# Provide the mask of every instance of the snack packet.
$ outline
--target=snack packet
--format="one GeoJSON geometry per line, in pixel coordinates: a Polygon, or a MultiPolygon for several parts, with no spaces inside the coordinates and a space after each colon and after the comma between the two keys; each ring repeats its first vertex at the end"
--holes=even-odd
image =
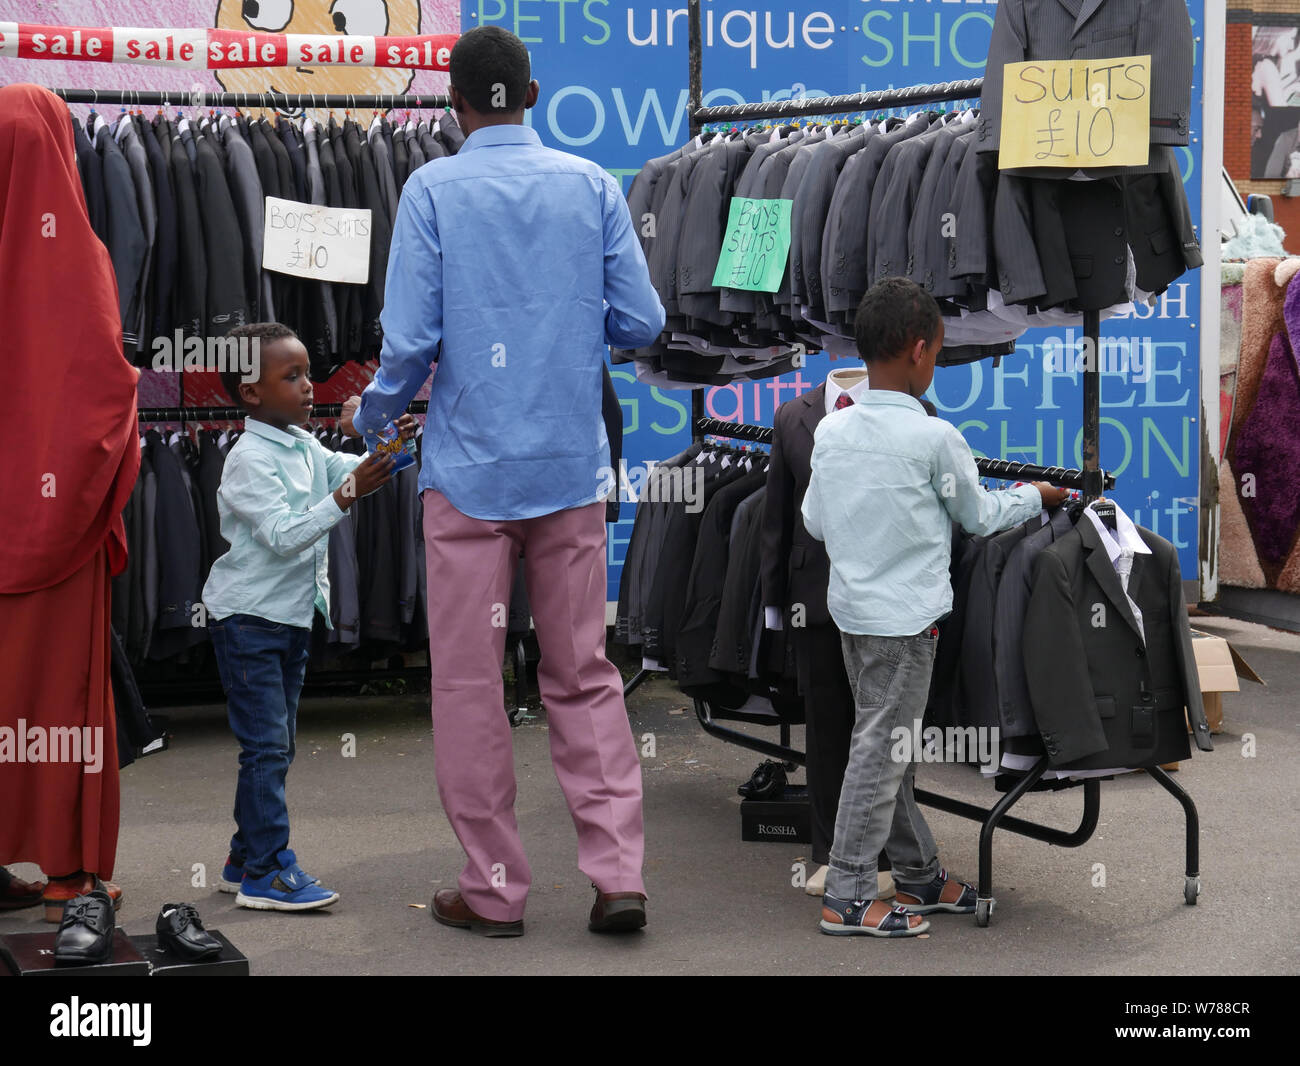
{"type": "Polygon", "coordinates": [[[390,423],[377,433],[365,433],[364,438],[368,452],[376,452],[392,455],[395,460],[395,472],[416,463],[416,443],[414,439],[403,441],[394,421],[390,423]]]}

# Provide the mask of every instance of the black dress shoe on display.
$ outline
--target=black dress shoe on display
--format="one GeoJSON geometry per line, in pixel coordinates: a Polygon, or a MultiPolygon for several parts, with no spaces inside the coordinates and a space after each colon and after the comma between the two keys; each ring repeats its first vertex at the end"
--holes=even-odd
{"type": "Polygon", "coordinates": [[[69,900],[65,903],[63,917],[54,942],[55,964],[91,965],[106,962],[111,955],[115,924],[114,906],[107,892],[98,887],[89,893],[69,900]]]}
{"type": "Polygon", "coordinates": [[[163,906],[157,919],[156,930],[159,947],[189,961],[202,961],[217,956],[222,951],[222,943],[204,929],[201,919],[195,906],[188,903],[168,903],[163,906]]]}
{"type": "Polygon", "coordinates": [[[738,787],[738,792],[742,797],[752,800],[780,799],[788,782],[786,772],[782,763],[766,759],[753,773],[748,781],[738,787]]]}

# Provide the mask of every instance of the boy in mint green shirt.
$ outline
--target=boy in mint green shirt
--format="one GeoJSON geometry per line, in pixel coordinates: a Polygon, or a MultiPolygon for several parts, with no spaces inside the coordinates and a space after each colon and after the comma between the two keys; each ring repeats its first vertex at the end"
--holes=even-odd
{"type": "MultiPolygon", "coordinates": [[[[239,327],[228,336],[248,339],[254,350],[254,372],[242,378],[236,373],[222,376],[232,397],[245,411],[245,431],[227,455],[217,496],[221,533],[231,548],[214,562],[203,591],[209,630],[228,703],[229,720],[241,748],[234,814],[237,826],[218,888],[237,893],[236,904],[253,909],[296,911],[330,906],[340,898],[302,870],[291,848],[284,782],[294,755],[297,705],[305,674],[314,615],[318,610],[329,625],[328,534],[360,496],[373,492],[391,479],[394,461],[388,454],[363,456],[331,452],[300,426],[310,417],[313,401],[306,349],[291,330],[275,322],[239,327]]],[[[408,414],[398,423],[405,436],[414,435],[414,421],[408,414]]]]}

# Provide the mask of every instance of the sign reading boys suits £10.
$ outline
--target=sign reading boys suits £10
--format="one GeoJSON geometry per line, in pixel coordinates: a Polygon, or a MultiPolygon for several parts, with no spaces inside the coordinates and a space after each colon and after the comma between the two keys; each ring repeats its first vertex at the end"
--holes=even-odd
{"type": "Polygon", "coordinates": [[[1003,89],[1003,111],[999,168],[1125,166],[1145,165],[1149,158],[1151,56],[1105,59],[1038,61],[1006,64],[1003,89]]]}
{"type": "Polygon", "coordinates": [[[371,211],[366,209],[331,208],[267,196],[265,200],[264,252],[262,265],[264,269],[320,281],[363,284],[369,280],[371,211]]]}
{"type": "Polygon", "coordinates": [[[779,199],[758,199],[733,197],[722,247],[712,284],[729,288],[773,293],[779,290],[785,270],[791,243],[791,201],[779,199]]]}

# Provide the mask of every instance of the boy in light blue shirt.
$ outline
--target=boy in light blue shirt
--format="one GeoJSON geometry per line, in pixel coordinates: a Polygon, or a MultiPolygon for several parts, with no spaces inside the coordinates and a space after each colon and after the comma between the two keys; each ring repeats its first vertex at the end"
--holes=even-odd
{"type": "Polygon", "coordinates": [[[913,793],[914,757],[893,758],[895,728],[918,736],[929,691],[940,620],[952,609],[949,563],[952,521],[983,536],[1014,526],[1063,501],[1068,493],[1043,482],[993,494],[982,489],[972,452],[954,425],[928,416],[919,399],[931,384],[944,330],[937,303],[926,291],[904,278],[884,279],[863,297],[856,316],[857,347],[869,370],[870,389],[852,405],[828,415],[817,427],[811,460],[812,476],[801,508],[808,533],[825,542],[831,565],[827,606],[841,633],[847,673],[855,693],[856,715],[826,880],[820,929],[831,935],[915,936],[930,926],[920,915],[936,912],[969,913],[975,911],[975,888],[948,878],[913,793]],[[889,855],[899,905],[893,908],[876,899],[878,856],[882,849],[889,855]]]}
{"type": "MultiPolygon", "coordinates": [[[[217,496],[221,533],[231,548],[214,562],[203,591],[209,630],[228,703],[229,720],[241,747],[234,813],[237,826],[218,887],[237,894],[236,904],[251,909],[297,911],[330,906],[340,898],[302,870],[290,845],[284,781],[295,750],[296,712],[306,668],[315,611],[329,624],[328,534],[358,498],[376,490],[392,477],[394,458],[380,453],[364,456],[331,452],[299,426],[311,416],[313,397],[306,350],[291,329],[277,323],[261,323],[232,329],[230,338],[247,338],[254,354],[252,374],[222,374],[228,391],[245,412],[245,431],[227,455],[217,496]]],[[[404,436],[414,435],[414,420],[408,415],[398,422],[404,436]]]]}

